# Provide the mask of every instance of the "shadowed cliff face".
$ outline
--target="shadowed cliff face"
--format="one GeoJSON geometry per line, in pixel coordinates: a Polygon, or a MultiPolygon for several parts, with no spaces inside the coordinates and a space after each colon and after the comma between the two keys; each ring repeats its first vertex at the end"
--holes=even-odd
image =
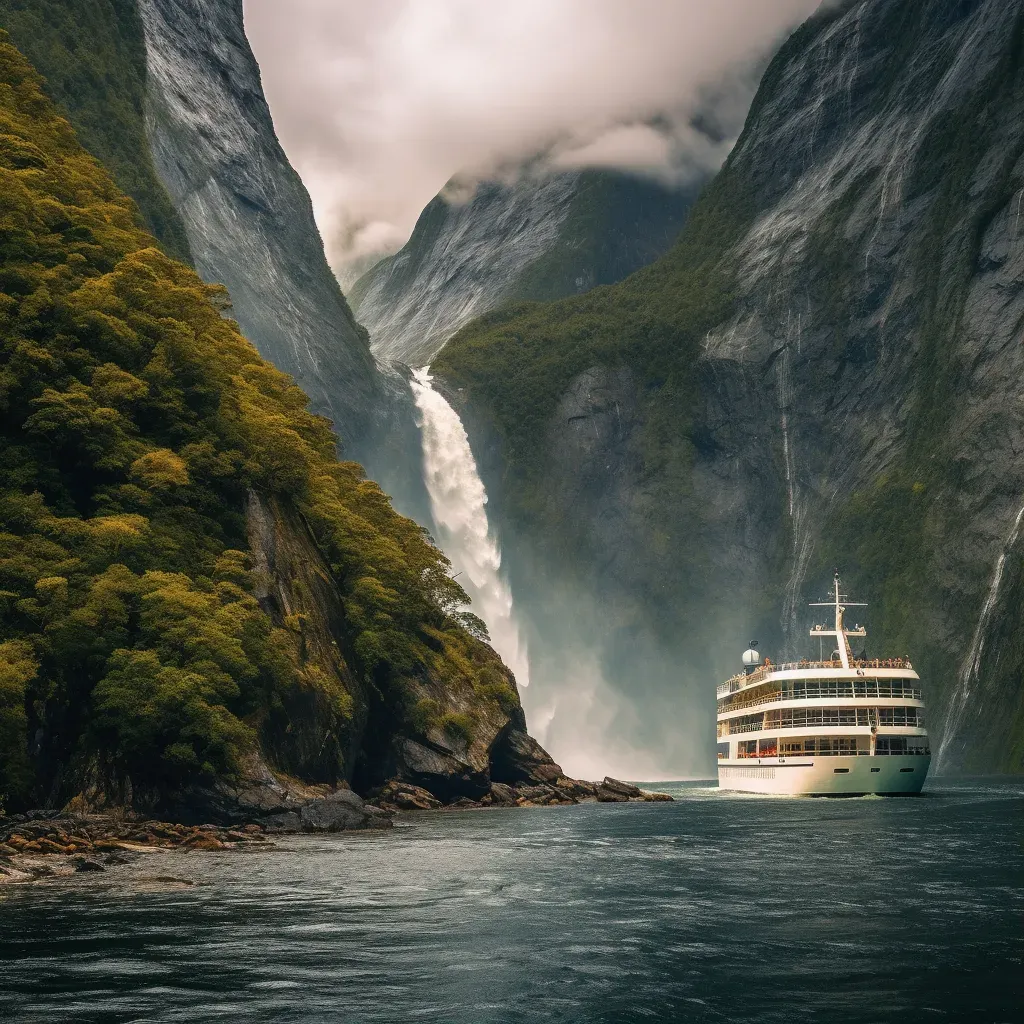
{"type": "Polygon", "coordinates": [[[233,301],[233,315],[262,355],[293,376],[310,397],[314,410],[331,418],[344,442],[359,442],[366,434],[378,400],[378,382],[365,335],[356,324],[325,259],[307,192],[279,146],[260,83],[259,70],[243,32],[242,0],[139,0],[147,55],[147,128],[157,169],[184,221],[196,267],[205,279],[227,285],[233,301]]]}
{"type": "Polygon", "coordinates": [[[1024,416],[1019,394],[1024,293],[1024,245],[1019,214],[1024,186],[1024,42],[1019,4],[984,2],[862,0],[829,7],[796,32],[767,70],[740,140],[722,173],[695,208],[677,249],[599,299],[492,317],[458,336],[434,363],[476,423],[475,442],[496,451],[497,504],[507,530],[530,550],[547,551],[589,588],[600,586],[639,604],[648,623],[676,617],[676,631],[688,636],[679,671],[708,659],[721,672],[750,635],[768,628],[772,647],[802,652],[806,625],[803,604],[838,563],[852,592],[868,601],[872,652],[911,655],[926,681],[933,738],[943,742],[941,767],[1020,768],[1024,765],[1024,625],[1017,600],[1024,580],[1018,513],[1024,503],[1024,472],[1018,459],[1024,416]],[[547,425],[543,448],[529,448],[515,424],[537,414],[547,425]],[[652,324],[646,335],[628,325],[641,312],[652,324]]]}
{"type": "Polygon", "coordinates": [[[422,367],[463,324],[506,301],[553,299],[616,281],[665,252],[678,233],[697,188],[671,189],[654,182],[617,172],[566,172],[539,179],[528,175],[511,184],[487,181],[473,186],[470,196],[458,195],[456,186],[435,198],[424,210],[408,243],[400,252],[379,262],[352,287],[352,301],[360,320],[370,331],[373,350],[379,359],[394,360],[422,367]]]}
{"type": "Polygon", "coordinates": [[[288,623],[300,631],[303,658],[329,686],[291,693],[284,709],[284,719],[268,720],[259,734],[261,750],[278,769],[313,783],[336,783],[333,765],[348,765],[348,777],[364,792],[395,778],[424,788],[444,800],[485,795],[493,783],[530,782],[562,774],[549,757],[528,735],[513,676],[492,650],[483,643],[472,641],[473,659],[489,666],[495,682],[502,688],[502,703],[487,700],[473,687],[456,685],[443,671],[421,673],[409,685],[408,702],[430,711],[421,722],[411,723],[401,710],[389,705],[351,670],[344,638],[348,629],[345,606],[330,569],[302,517],[284,503],[250,493],[246,509],[247,532],[258,586],[255,595],[277,625],[288,623]],[[353,712],[344,729],[339,730],[324,693],[348,693],[353,712]],[[473,723],[463,731],[451,725],[460,721],[473,723]]]}

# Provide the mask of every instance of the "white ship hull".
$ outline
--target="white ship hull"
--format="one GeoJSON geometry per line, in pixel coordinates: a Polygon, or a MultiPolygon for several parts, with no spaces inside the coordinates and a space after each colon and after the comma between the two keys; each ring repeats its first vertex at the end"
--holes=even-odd
{"type": "Polygon", "coordinates": [[[897,756],[799,756],[752,758],[718,761],[719,789],[777,795],[853,796],[858,795],[914,795],[920,793],[929,770],[930,756],[926,754],[897,756]]]}

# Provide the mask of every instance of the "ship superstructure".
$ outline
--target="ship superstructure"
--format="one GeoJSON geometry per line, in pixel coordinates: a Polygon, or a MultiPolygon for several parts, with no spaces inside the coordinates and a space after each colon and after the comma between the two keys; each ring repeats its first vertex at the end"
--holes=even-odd
{"type": "Polygon", "coordinates": [[[814,625],[809,635],[819,640],[819,659],[777,664],[762,658],[753,643],[743,656],[744,670],[717,687],[719,788],[764,793],[799,795],[917,794],[922,788],[931,762],[920,679],[907,658],[855,658],[849,639],[866,637],[866,629],[858,623],[851,628],[844,623],[847,609],[865,606],[847,600],[836,572],[831,599],[811,606],[830,609],[835,621],[814,625]],[[824,657],[826,638],[831,656],[824,657]]]}

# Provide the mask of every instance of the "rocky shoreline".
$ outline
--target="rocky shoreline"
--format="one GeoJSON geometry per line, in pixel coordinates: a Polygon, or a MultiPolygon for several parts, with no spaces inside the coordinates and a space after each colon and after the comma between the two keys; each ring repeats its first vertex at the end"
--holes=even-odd
{"type": "Polygon", "coordinates": [[[268,843],[264,826],[250,824],[235,828],[207,825],[191,826],[160,821],[119,819],[105,815],[78,815],[57,811],[37,811],[0,820],[0,883],[25,882],[86,872],[98,873],[133,861],[147,853],[161,850],[180,849],[189,852],[223,850],[268,843]]]}
{"type": "Polygon", "coordinates": [[[492,783],[488,792],[478,800],[461,797],[445,804],[428,790],[400,780],[391,780],[373,797],[372,803],[386,811],[440,809],[446,807],[459,809],[495,807],[568,805],[589,802],[657,802],[674,800],[668,794],[645,791],[631,784],[607,776],[602,782],[594,783],[571,779],[560,775],[550,782],[508,784],[492,783]]]}
{"type": "MultiPolygon", "coordinates": [[[[560,777],[552,783],[506,785],[496,782],[479,801],[460,797],[446,804],[424,788],[394,779],[364,802],[349,790],[338,790],[348,798],[341,803],[359,803],[362,816],[356,825],[350,816],[297,814],[295,820],[281,818],[226,825],[173,823],[124,813],[77,813],[66,810],[41,810],[0,818],[0,885],[102,872],[132,862],[148,853],[170,850],[201,852],[234,850],[247,847],[273,848],[272,835],[390,828],[395,813],[430,810],[571,805],[586,802],[614,803],[672,801],[668,794],[648,792],[610,777],[597,784],[560,777]]],[[[315,802],[334,803],[328,796],[315,802]]]]}

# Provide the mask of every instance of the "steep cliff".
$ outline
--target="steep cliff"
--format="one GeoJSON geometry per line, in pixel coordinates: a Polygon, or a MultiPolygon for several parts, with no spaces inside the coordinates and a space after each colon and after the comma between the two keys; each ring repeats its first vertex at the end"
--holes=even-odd
{"type": "Polygon", "coordinates": [[[242,0],[137,0],[144,31],[147,64],[146,107],[148,133],[156,167],[185,225],[196,268],[206,280],[227,285],[239,325],[263,356],[294,377],[309,395],[314,410],[333,419],[344,442],[360,442],[370,428],[379,398],[379,384],[364,332],[358,326],[326,261],[307,192],[280,148],[260,83],[259,70],[244,34],[242,0]]]}
{"type": "Polygon", "coordinates": [[[425,208],[408,243],[396,254],[379,262],[352,287],[351,298],[359,319],[370,332],[373,351],[380,359],[400,361],[412,366],[424,365],[463,324],[504,302],[520,299],[553,299],[616,281],[665,252],[678,234],[697,188],[673,189],[650,180],[610,171],[588,171],[539,176],[526,173],[512,183],[485,181],[466,187],[453,183],[425,208]]]}
{"type": "MultiPolygon", "coordinates": [[[[910,5],[891,0],[852,0],[824,8],[793,35],[769,66],[729,162],[694,208],[678,245],[661,260],[614,287],[546,306],[510,307],[469,326],[434,360],[499,468],[501,512],[510,536],[538,558],[619,599],[601,614],[614,631],[622,603],[642,609],[667,646],[682,635],[679,667],[726,667],[754,624],[780,649],[796,650],[805,623],[799,609],[834,564],[870,603],[874,650],[910,653],[929,686],[930,722],[943,768],[1024,769],[1024,620],[1019,613],[1024,561],[1019,548],[1024,472],[1017,458],[1024,416],[1018,393],[1024,301],[1024,250],[1019,243],[1024,148],[1019,129],[1024,109],[1024,27],[1022,7],[993,0],[934,0],[910,5]]],[[[621,644],[604,649],[613,662],[621,644]]]]}

